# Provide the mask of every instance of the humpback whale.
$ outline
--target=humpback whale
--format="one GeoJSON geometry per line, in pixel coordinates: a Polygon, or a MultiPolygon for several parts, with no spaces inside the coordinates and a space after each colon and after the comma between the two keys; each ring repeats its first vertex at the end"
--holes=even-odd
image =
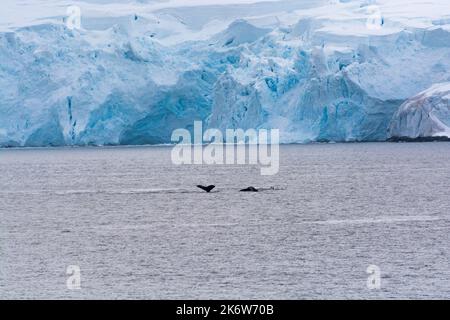
{"type": "Polygon", "coordinates": [[[254,187],[250,186],[250,187],[240,190],[240,192],[259,192],[257,191],[259,190],[254,187]]]}
{"type": "Polygon", "coordinates": [[[197,185],[197,187],[203,190],[208,193],[209,193],[216,187],[213,185],[205,186],[199,185],[197,185]]]}

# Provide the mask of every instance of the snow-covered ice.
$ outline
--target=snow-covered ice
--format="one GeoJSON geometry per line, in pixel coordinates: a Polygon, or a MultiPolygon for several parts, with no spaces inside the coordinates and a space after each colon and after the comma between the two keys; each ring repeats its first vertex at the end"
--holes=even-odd
{"type": "Polygon", "coordinates": [[[395,138],[410,138],[435,137],[445,137],[450,138],[450,82],[437,84],[406,101],[399,109],[395,115],[391,124],[389,136],[395,138]]]}

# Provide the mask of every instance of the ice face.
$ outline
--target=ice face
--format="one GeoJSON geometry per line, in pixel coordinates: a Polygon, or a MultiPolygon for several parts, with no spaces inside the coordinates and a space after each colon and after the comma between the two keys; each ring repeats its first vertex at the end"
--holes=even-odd
{"type": "Polygon", "coordinates": [[[389,133],[390,138],[406,138],[441,137],[445,137],[450,138],[450,82],[445,83],[436,84],[412,98],[407,100],[398,110],[392,120],[389,133]]]}
{"type": "MultiPolygon", "coordinates": [[[[432,3],[419,1],[376,1],[383,18],[381,28],[367,28],[367,8],[374,5],[374,1],[236,1],[220,5],[208,5],[205,1],[186,6],[172,2],[152,2],[115,4],[107,8],[103,4],[90,1],[85,8],[84,30],[69,30],[63,22],[63,12],[33,17],[33,0],[26,3],[30,12],[23,22],[11,21],[0,26],[0,146],[114,145],[168,143],[173,130],[180,128],[192,129],[194,121],[203,121],[206,127],[223,129],[280,128],[281,142],[333,141],[380,141],[405,130],[408,135],[437,133],[437,129],[423,131],[421,121],[408,122],[407,128],[389,125],[400,116],[393,117],[403,102],[435,84],[450,82],[450,10],[446,0],[436,0],[432,3]]],[[[446,116],[440,107],[427,100],[441,122],[446,123],[446,116]]]]}

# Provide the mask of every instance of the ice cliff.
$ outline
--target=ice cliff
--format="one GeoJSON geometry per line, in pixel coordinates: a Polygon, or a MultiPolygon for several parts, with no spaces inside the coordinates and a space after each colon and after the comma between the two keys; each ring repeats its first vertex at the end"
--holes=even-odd
{"type": "Polygon", "coordinates": [[[153,144],[170,142],[171,132],[177,128],[191,128],[195,120],[203,120],[206,126],[217,128],[279,128],[283,142],[334,141],[381,141],[393,136],[424,136],[448,133],[449,121],[447,84],[450,80],[450,7],[447,0],[311,1],[252,1],[226,0],[209,4],[205,1],[132,1],[108,4],[97,0],[79,2],[82,12],[82,29],[69,30],[65,23],[65,1],[55,0],[46,3],[30,0],[18,3],[1,2],[0,27],[0,146],[32,146],[153,144]]]}

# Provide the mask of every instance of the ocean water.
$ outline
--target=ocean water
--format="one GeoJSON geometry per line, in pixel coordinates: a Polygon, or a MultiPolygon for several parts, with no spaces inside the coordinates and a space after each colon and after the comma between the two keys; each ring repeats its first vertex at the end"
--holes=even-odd
{"type": "Polygon", "coordinates": [[[330,144],[282,146],[280,150],[280,173],[274,176],[261,176],[258,166],[176,166],[171,163],[169,147],[20,149],[0,150],[0,298],[115,299],[303,299],[450,298],[450,143],[403,144],[370,143],[366,144],[330,144]],[[81,289],[68,290],[66,270],[69,265],[80,266],[81,289]],[[369,289],[367,267],[377,265],[382,275],[379,289],[369,289]],[[275,189],[254,193],[239,193],[238,189],[249,186],[275,189]],[[196,188],[196,184],[215,184],[218,188],[209,195],[196,188]]]}

